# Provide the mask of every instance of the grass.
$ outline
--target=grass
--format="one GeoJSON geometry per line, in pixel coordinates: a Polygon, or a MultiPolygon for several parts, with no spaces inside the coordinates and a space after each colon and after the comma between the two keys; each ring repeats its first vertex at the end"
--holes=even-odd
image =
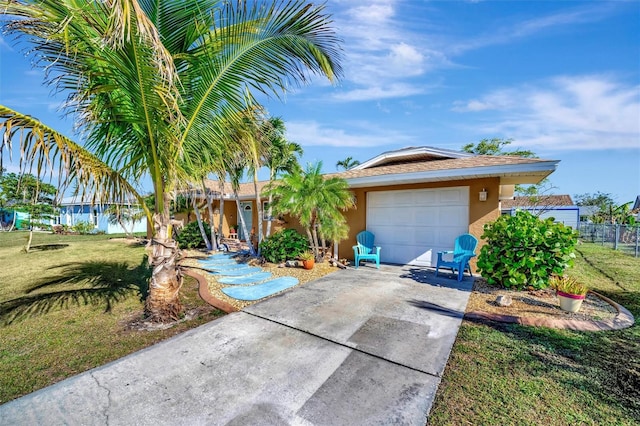
{"type": "Polygon", "coordinates": [[[429,425],[536,425],[540,424],[569,425],[581,424],[632,425],[640,424],[640,327],[637,322],[640,317],[640,259],[593,244],[579,245],[575,267],[570,270],[570,275],[585,283],[592,289],[620,303],[632,312],[637,324],[625,330],[591,333],[484,322],[463,322],[437,394],[429,421],[429,425]]]}
{"type": "Polygon", "coordinates": [[[167,330],[138,331],[126,326],[132,321],[141,318],[149,273],[143,246],[126,244],[122,241],[110,241],[108,236],[77,236],[36,233],[32,244],[39,247],[27,254],[21,251],[26,242],[27,232],[0,232],[0,373],[0,404],[71,376],[114,360],[211,320],[223,314],[205,304],[197,295],[197,283],[186,277],[181,299],[187,309],[197,309],[199,315],[195,319],[181,323],[167,330]]]}

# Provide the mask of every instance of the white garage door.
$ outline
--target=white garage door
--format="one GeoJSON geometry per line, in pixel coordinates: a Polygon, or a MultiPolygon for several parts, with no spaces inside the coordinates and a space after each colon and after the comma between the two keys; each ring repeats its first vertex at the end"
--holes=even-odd
{"type": "Polygon", "coordinates": [[[469,187],[453,187],[442,189],[426,189],[371,192],[367,193],[367,230],[375,234],[375,244],[382,247],[381,254],[381,262],[424,266],[435,266],[437,261],[437,251],[452,250],[455,238],[461,234],[468,232],[469,214],[469,187]]]}

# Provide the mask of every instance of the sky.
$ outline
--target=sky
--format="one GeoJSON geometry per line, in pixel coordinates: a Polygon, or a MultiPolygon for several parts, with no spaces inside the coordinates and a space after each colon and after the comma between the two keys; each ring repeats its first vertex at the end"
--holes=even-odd
{"type": "MultiPolygon", "coordinates": [[[[291,87],[282,99],[260,99],[271,115],[284,119],[288,138],[304,147],[303,164],[322,160],[324,172],[336,172],[336,162],[350,156],[363,162],[383,152],[411,146],[429,146],[457,150],[467,143],[476,143],[485,138],[514,139],[510,147],[532,150],[543,159],[561,160],[557,170],[550,177],[550,193],[571,195],[600,192],[610,193],[617,203],[632,201],[640,194],[640,1],[507,1],[327,0],[326,11],[331,14],[337,34],[342,40],[342,78],[335,85],[317,76],[307,86],[291,87]]],[[[42,85],[42,71],[32,69],[28,58],[11,41],[0,38],[0,104],[31,114],[57,130],[72,136],[72,123],[57,112],[63,98],[42,85]]]]}

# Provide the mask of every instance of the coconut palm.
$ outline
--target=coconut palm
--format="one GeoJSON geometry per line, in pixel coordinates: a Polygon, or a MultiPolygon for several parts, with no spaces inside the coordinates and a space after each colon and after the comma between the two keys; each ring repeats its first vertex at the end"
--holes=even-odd
{"type": "Polygon", "coordinates": [[[147,175],[151,180],[156,204],[151,208],[143,207],[153,230],[149,258],[153,270],[145,310],[152,321],[165,321],[178,318],[183,310],[178,295],[183,280],[178,265],[179,251],[173,236],[174,223],[170,217],[170,204],[177,191],[190,180],[191,163],[205,152],[225,142],[220,118],[224,116],[226,122],[240,119],[237,112],[246,109],[247,88],[276,96],[289,85],[306,81],[312,75],[322,75],[333,81],[340,75],[339,42],[323,9],[299,0],[264,5],[259,2],[199,0],[166,0],[162,1],[116,0],[89,1],[71,0],[0,0],[4,32],[30,44],[29,52],[36,63],[48,69],[46,83],[58,91],[69,94],[65,112],[74,115],[82,144],[74,141],[28,115],[0,105],[0,152],[18,142],[24,165],[35,165],[40,175],[53,167],[60,175],[60,182],[74,182],[84,192],[117,202],[133,196],[144,206],[138,183],[147,175]]]}
{"type": "Polygon", "coordinates": [[[353,157],[349,156],[343,160],[337,162],[336,164],[336,168],[338,171],[341,167],[344,170],[348,170],[360,164],[360,161],[353,159],[353,157]]]}
{"type": "Polygon", "coordinates": [[[322,162],[307,165],[305,170],[283,176],[281,180],[267,190],[267,193],[273,196],[273,210],[278,214],[289,214],[297,218],[305,229],[317,261],[321,261],[322,257],[319,247],[318,228],[322,223],[335,222],[331,227],[327,226],[328,236],[337,238],[346,236],[346,220],[340,212],[355,206],[354,198],[348,187],[346,180],[336,177],[326,178],[321,174],[322,162]]]}

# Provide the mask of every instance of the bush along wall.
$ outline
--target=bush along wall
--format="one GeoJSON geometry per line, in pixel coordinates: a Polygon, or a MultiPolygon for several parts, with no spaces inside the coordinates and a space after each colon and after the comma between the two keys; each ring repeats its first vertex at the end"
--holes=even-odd
{"type": "Polygon", "coordinates": [[[296,231],[292,229],[285,229],[266,238],[260,245],[261,254],[268,262],[275,263],[279,263],[287,260],[296,259],[302,253],[309,250],[309,242],[307,238],[296,231]]]}
{"type": "Polygon", "coordinates": [[[577,240],[577,231],[560,223],[554,223],[552,218],[543,220],[528,212],[519,211],[513,216],[502,216],[494,222],[485,225],[482,237],[487,242],[482,248],[477,262],[478,270],[489,284],[503,286],[507,288],[521,289],[529,287],[536,289],[547,288],[552,275],[562,275],[567,267],[573,266],[574,250],[577,240]]]}

